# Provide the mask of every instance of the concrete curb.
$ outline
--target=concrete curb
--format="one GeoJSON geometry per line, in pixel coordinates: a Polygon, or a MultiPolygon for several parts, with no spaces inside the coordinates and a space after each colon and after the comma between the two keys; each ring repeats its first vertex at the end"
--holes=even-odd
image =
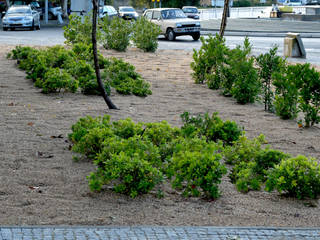
{"type": "MultiPolygon", "coordinates": [[[[225,36],[239,36],[258,37],[286,37],[287,33],[288,32],[271,32],[253,31],[225,31],[225,36]]],[[[305,33],[307,32],[301,32],[300,35],[303,38],[320,38],[320,32],[311,32],[305,33]]],[[[201,34],[203,35],[207,35],[211,34],[214,35],[217,33],[219,33],[219,29],[201,29],[201,34]]]]}

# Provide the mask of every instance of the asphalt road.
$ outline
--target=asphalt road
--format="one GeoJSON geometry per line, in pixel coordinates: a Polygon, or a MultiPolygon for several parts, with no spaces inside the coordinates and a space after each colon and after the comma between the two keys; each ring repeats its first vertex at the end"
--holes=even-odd
{"type": "MultiPolygon", "coordinates": [[[[0,44],[13,45],[35,45],[50,46],[58,44],[63,44],[65,40],[63,34],[63,30],[58,27],[46,27],[48,28],[43,28],[39,31],[30,31],[26,30],[10,31],[5,32],[0,30],[0,44]]],[[[283,56],[284,37],[276,37],[262,36],[260,37],[248,37],[253,46],[253,54],[255,55],[266,52],[274,45],[278,45],[279,49],[278,54],[283,56]]],[[[174,49],[189,50],[198,49],[202,46],[200,41],[193,41],[191,37],[188,36],[178,37],[176,41],[172,42],[165,40],[163,36],[159,36],[159,49],[174,49]]],[[[307,59],[301,59],[297,58],[293,59],[289,61],[308,62],[315,64],[320,64],[320,38],[302,38],[307,54],[307,59]]],[[[244,40],[244,36],[226,36],[226,42],[228,46],[232,48],[239,44],[242,44],[244,40]]]]}

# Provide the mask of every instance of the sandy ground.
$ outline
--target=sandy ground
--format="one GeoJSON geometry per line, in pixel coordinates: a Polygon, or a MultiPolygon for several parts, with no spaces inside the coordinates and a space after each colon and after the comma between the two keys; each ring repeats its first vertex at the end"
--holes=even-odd
{"type": "Polygon", "coordinates": [[[134,48],[125,53],[118,53],[111,51],[103,51],[104,56],[112,55],[122,57],[134,65],[144,78],[152,84],[153,95],[145,98],[112,94],[112,100],[122,110],[116,111],[108,110],[102,98],[97,96],[85,96],[81,94],[56,94],[44,95],[25,77],[25,73],[17,68],[15,62],[7,60],[5,56],[11,47],[1,46],[0,55],[0,219],[0,225],[47,225],[52,224],[75,225],[167,225],[236,226],[320,226],[320,208],[317,200],[308,200],[300,201],[280,196],[276,192],[268,193],[263,191],[240,194],[225,176],[221,185],[222,197],[211,202],[196,198],[185,199],[166,186],[164,199],[157,199],[153,193],[133,199],[107,191],[100,193],[91,193],[88,187],[86,177],[95,167],[89,162],[73,162],[67,138],[71,125],[81,117],[88,115],[98,116],[109,113],[114,120],[130,117],[136,121],[148,122],[166,120],[171,124],[177,126],[181,125],[180,114],[186,111],[196,114],[217,111],[223,119],[231,119],[243,126],[249,137],[255,137],[263,132],[272,147],[295,155],[302,154],[320,159],[320,130],[317,126],[309,129],[299,129],[295,121],[284,121],[272,114],[263,111],[263,106],[259,104],[239,105],[231,98],[225,98],[216,91],[209,90],[205,86],[195,85],[190,75],[191,71],[189,65],[192,59],[192,53],[185,51],[159,51],[155,54],[146,54],[134,48]]]}

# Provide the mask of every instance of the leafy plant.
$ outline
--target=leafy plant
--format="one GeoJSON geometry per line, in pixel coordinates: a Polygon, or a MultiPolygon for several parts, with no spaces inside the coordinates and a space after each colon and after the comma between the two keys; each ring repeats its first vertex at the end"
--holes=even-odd
{"type": "Polygon", "coordinates": [[[161,32],[161,30],[159,26],[149,21],[145,18],[141,17],[134,23],[133,30],[131,38],[134,44],[139,48],[145,51],[146,52],[155,52],[158,46],[158,37],[161,32]]]}
{"type": "Polygon", "coordinates": [[[319,165],[315,159],[299,155],[299,156],[293,158],[285,159],[270,172],[266,184],[266,190],[269,191],[277,190],[280,193],[286,193],[290,195],[299,199],[308,198],[316,198],[320,193],[320,169],[319,165]]]}
{"type": "Polygon", "coordinates": [[[72,78],[72,77],[66,70],[57,68],[50,68],[45,74],[43,80],[37,79],[36,85],[42,87],[43,94],[44,93],[60,92],[63,89],[67,91],[74,92],[78,89],[78,81],[72,78]],[[39,82],[42,81],[41,83],[39,82]]]}
{"type": "Polygon", "coordinates": [[[106,49],[113,49],[119,51],[125,51],[129,45],[130,41],[130,35],[132,32],[132,26],[130,22],[131,21],[126,21],[121,18],[114,18],[111,20],[108,18],[104,18],[101,26],[103,31],[102,36],[102,40],[103,44],[106,49]]]}
{"type": "Polygon", "coordinates": [[[227,171],[226,167],[220,163],[222,156],[218,153],[217,153],[220,148],[214,143],[207,144],[205,140],[200,141],[200,151],[192,151],[192,149],[184,149],[173,154],[169,172],[170,172],[169,176],[175,176],[172,184],[173,188],[182,189],[185,196],[198,196],[203,195],[208,198],[213,199],[218,198],[220,194],[218,186],[222,177],[227,171]]]}
{"type": "Polygon", "coordinates": [[[191,67],[193,71],[192,75],[196,83],[201,84],[208,81],[208,86],[213,89],[218,89],[220,86],[221,78],[220,73],[221,73],[220,69],[223,65],[225,61],[225,55],[228,50],[225,44],[225,39],[221,39],[217,33],[215,37],[211,35],[206,39],[202,37],[200,39],[202,44],[199,51],[194,50],[193,57],[194,62],[191,63],[191,67]]]}
{"type": "Polygon", "coordinates": [[[277,53],[278,48],[279,47],[275,46],[274,47],[270,49],[268,53],[262,54],[260,54],[257,58],[256,56],[256,61],[259,67],[259,76],[261,80],[262,84],[263,102],[265,106],[265,111],[268,111],[273,112],[274,110],[273,103],[274,99],[274,95],[272,83],[272,75],[276,72],[282,72],[286,65],[286,61],[282,59],[282,57],[276,55],[277,53]]]}
{"type": "Polygon", "coordinates": [[[274,79],[273,83],[276,88],[275,105],[276,114],[283,119],[292,119],[296,118],[299,110],[297,104],[298,104],[299,90],[297,82],[297,77],[294,73],[295,66],[290,65],[281,72],[274,73],[274,79]]]}
{"type": "Polygon", "coordinates": [[[231,145],[233,142],[238,140],[242,133],[241,128],[233,121],[228,121],[230,120],[224,121],[218,117],[218,113],[213,113],[210,118],[207,112],[204,116],[199,115],[190,117],[190,113],[186,112],[181,115],[182,120],[184,124],[181,128],[182,132],[185,136],[192,137],[196,135],[200,137],[202,136],[206,137],[207,141],[212,141],[216,142],[220,140],[227,145],[231,145]]]}
{"type": "Polygon", "coordinates": [[[299,90],[299,109],[304,113],[304,117],[305,127],[309,127],[320,122],[320,117],[319,113],[320,109],[320,73],[316,71],[313,67],[311,68],[310,64],[298,64],[292,67],[291,69],[296,79],[299,90]]]}
{"type": "Polygon", "coordinates": [[[125,152],[121,152],[118,154],[113,154],[110,159],[104,161],[103,154],[98,156],[98,160],[104,163],[104,168],[98,168],[97,173],[92,173],[88,176],[90,189],[98,191],[102,189],[102,186],[108,184],[112,181],[117,181],[114,184],[114,190],[119,193],[122,193],[134,198],[139,194],[143,194],[147,193],[152,190],[154,186],[162,181],[163,177],[161,172],[156,168],[152,167],[151,163],[142,159],[137,155],[132,156],[128,156],[125,152]]]}

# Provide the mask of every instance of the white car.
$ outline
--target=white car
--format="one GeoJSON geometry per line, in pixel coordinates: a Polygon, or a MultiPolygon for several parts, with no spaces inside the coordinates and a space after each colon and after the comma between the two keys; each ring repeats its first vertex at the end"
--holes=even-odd
{"type": "Polygon", "coordinates": [[[30,5],[25,6],[17,6],[13,5],[15,6],[10,7],[6,13],[2,20],[3,31],[6,31],[10,29],[12,30],[20,28],[31,28],[29,29],[34,30],[36,29],[40,30],[40,14],[36,10],[32,9],[30,5]]]}
{"type": "Polygon", "coordinates": [[[119,17],[120,17],[126,20],[133,20],[131,19],[138,20],[136,19],[140,16],[139,15],[135,10],[133,7],[127,6],[123,6],[119,7],[119,17]]]}
{"type": "Polygon", "coordinates": [[[181,9],[173,8],[156,8],[154,9],[150,9],[145,11],[143,15],[147,19],[155,24],[160,26],[161,30],[161,34],[165,35],[168,40],[173,41],[177,36],[188,35],[192,36],[195,41],[199,40],[200,36],[200,21],[188,18],[185,14],[181,9]]]}

